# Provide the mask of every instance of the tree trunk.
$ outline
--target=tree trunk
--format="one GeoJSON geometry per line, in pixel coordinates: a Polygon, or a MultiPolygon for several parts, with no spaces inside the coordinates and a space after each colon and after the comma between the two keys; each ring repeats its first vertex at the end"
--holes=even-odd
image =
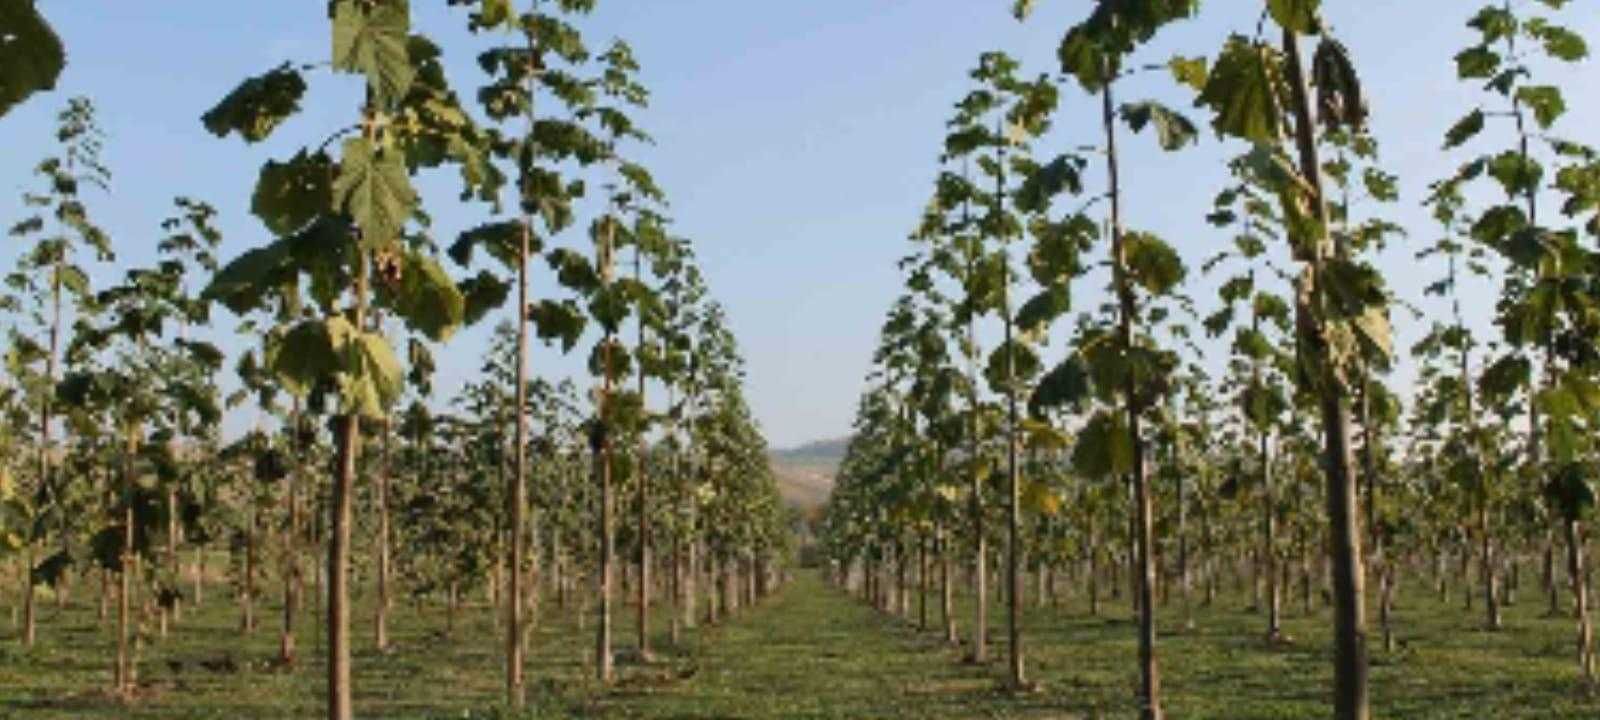
{"type": "Polygon", "coordinates": [[[117,695],[129,697],[133,691],[131,658],[129,650],[129,633],[134,549],[134,518],[132,501],[134,461],[138,440],[137,432],[130,428],[127,432],[122,483],[123,510],[122,517],[122,546],[120,550],[118,606],[118,642],[114,677],[117,695]]]}
{"type": "Polygon", "coordinates": [[[1569,520],[1564,523],[1567,549],[1567,574],[1573,595],[1575,616],[1577,624],[1577,656],[1585,687],[1592,688],[1596,681],[1596,671],[1591,622],[1589,615],[1584,556],[1583,531],[1579,520],[1569,520]]]}
{"type": "MultiPolygon", "coordinates": [[[[328,645],[327,676],[327,709],[329,720],[353,720],[351,672],[349,572],[353,493],[361,435],[361,419],[353,413],[342,417],[337,451],[339,463],[331,494],[331,521],[327,557],[327,604],[326,617],[328,645]]],[[[369,259],[363,249],[360,253],[355,300],[354,327],[365,331],[369,277],[369,259]]]]}
{"type": "MultiPolygon", "coordinates": [[[[1130,373],[1123,394],[1133,457],[1132,476],[1137,567],[1135,601],[1138,606],[1138,653],[1140,669],[1140,699],[1142,720],[1161,720],[1164,716],[1160,692],[1160,675],[1155,650],[1156,640],[1153,595],[1155,581],[1153,515],[1152,499],[1146,471],[1146,459],[1141,428],[1142,410],[1137,399],[1137,382],[1130,373]]],[[[1121,217],[1120,174],[1117,153],[1112,83],[1108,82],[1102,89],[1102,121],[1107,143],[1106,159],[1110,186],[1113,282],[1120,306],[1119,335],[1122,346],[1130,349],[1134,346],[1135,298],[1127,273],[1127,261],[1121,217]]]]}
{"type": "Polygon", "coordinates": [[[256,548],[256,535],[259,524],[259,511],[252,510],[245,531],[244,565],[239,598],[241,611],[240,630],[241,634],[249,635],[255,630],[256,624],[254,612],[256,548]]]}
{"type": "Polygon", "coordinates": [[[377,476],[377,542],[376,573],[377,593],[374,617],[375,644],[377,651],[385,651],[389,648],[388,615],[391,603],[390,501],[389,497],[391,477],[389,424],[386,420],[381,424],[382,438],[382,456],[377,476]]]}

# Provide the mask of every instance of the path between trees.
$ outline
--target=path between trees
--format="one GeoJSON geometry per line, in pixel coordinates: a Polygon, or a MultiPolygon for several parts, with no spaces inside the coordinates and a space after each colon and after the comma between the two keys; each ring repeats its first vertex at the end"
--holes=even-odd
{"type": "Polygon", "coordinates": [[[1046,696],[1011,697],[998,692],[1000,666],[983,668],[957,663],[959,651],[942,645],[933,634],[922,634],[902,621],[878,613],[824,584],[816,574],[803,573],[781,592],[726,625],[705,632],[699,654],[677,670],[687,678],[645,680],[638,674],[582,711],[608,717],[715,718],[903,718],[1074,717],[1046,696]]]}

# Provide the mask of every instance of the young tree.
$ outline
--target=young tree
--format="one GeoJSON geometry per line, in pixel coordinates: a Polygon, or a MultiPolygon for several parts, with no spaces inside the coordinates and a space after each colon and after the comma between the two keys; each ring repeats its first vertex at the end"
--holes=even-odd
{"type": "MultiPolygon", "coordinates": [[[[436,261],[405,237],[405,228],[419,212],[419,199],[410,179],[411,171],[450,163],[460,166],[467,197],[491,195],[500,178],[486,158],[483,138],[446,84],[438,47],[424,37],[411,34],[409,0],[337,0],[329,7],[333,70],[362,76],[367,83],[354,125],[340,129],[317,149],[305,149],[288,161],[266,163],[251,208],[280,239],[237,258],[220,272],[206,292],[238,313],[257,308],[289,286],[296,295],[304,277],[313,304],[268,352],[267,364],[284,383],[312,389],[337,405],[338,466],[334,474],[328,556],[328,715],[335,720],[351,718],[348,570],[352,504],[362,420],[381,423],[404,389],[400,362],[372,313],[377,308],[434,341],[446,340],[465,317],[465,297],[436,261]],[[343,137],[338,161],[322,148],[343,137]]],[[[202,118],[207,128],[221,137],[236,132],[251,143],[265,138],[297,111],[306,87],[301,68],[287,63],[242,84],[202,118]]]]}
{"type": "MultiPolygon", "coordinates": [[[[55,472],[53,432],[59,413],[55,405],[66,327],[92,312],[95,305],[88,274],[80,258],[86,252],[101,263],[113,259],[110,238],[90,217],[84,195],[91,189],[107,190],[110,174],[99,158],[104,138],[94,105],[87,98],[74,98],[57,117],[60,152],[43,160],[34,168],[43,189],[24,194],[23,201],[30,214],[10,228],[11,237],[32,243],[19,257],[17,269],[5,277],[6,304],[24,315],[12,331],[10,372],[17,377],[28,398],[26,405],[35,409],[38,500],[33,503],[35,511],[48,511],[48,506],[62,499],[66,484],[55,472]]],[[[23,574],[23,645],[32,646],[36,636],[34,548],[48,524],[38,523],[23,539],[22,560],[29,571],[23,574]]]]}
{"type": "Polygon", "coordinates": [[[1380,273],[1334,236],[1318,138],[1320,129],[1355,131],[1366,125],[1367,109],[1358,74],[1344,45],[1327,34],[1319,12],[1320,1],[1292,2],[1266,1],[1266,15],[1282,32],[1278,47],[1261,39],[1235,35],[1227,39],[1201,89],[1197,103],[1213,112],[1216,132],[1255,143],[1254,163],[1271,174],[1285,220],[1290,253],[1302,268],[1295,281],[1296,384],[1319,402],[1334,605],[1335,673],[1334,701],[1336,718],[1365,720],[1369,713],[1361,540],[1358,528],[1358,488],[1352,438],[1352,403],[1362,358],[1370,353],[1386,356],[1393,350],[1387,313],[1388,294],[1380,273]],[[1311,65],[1304,62],[1301,40],[1305,35],[1320,39],[1311,65]]]}

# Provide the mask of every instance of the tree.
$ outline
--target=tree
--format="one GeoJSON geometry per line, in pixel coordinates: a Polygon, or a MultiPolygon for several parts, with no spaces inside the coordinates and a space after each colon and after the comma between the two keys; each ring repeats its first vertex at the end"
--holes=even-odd
{"type": "Polygon", "coordinates": [[[1271,172],[1288,229],[1288,246],[1301,270],[1295,281],[1296,381],[1320,406],[1335,611],[1335,715],[1340,718],[1368,718],[1367,660],[1361,542],[1358,530],[1358,489],[1352,438],[1352,404],[1361,358],[1366,351],[1387,356],[1392,350],[1387,311],[1388,296],[1380,274],[1333,235],[1318,139],[1319,128],[1353,131],[1364,126],[1368,113],[1358,74],[1345,46],[1325,33],[1317,1],[1292,3],[1269,0],[1266,13],[1282,32],[1280,47],[1236,34],[1228,39],[1200,90],[1198,104],[1212,111],[1216,132],[1255,143],[1257,164],[1271,172]],[[1302,59],[1301,36],[1320,38],[1311,66],[1302,59]],[[1315,74],[1315,97],[1308,72],[1315,74]]]}
{"type": "MultiPolygon", "coordinates": [[[[517,15],[507,0],[482,0],[470,23],[473,30],[516,29],[523,44],[497,47],[480,54],[479,64],[493,78],[478,96],[490,118],[502,123],[519,117],[526,123],[521,137],[498,140],[497,154],[516,164],[520,219],[483,226],[464,234],[450,252],[462,265],[470,261],[474,246],[482,245],[517,276],[516,437],[514,441],[512,487],[507,499],[510,510],[509,539],[511,573],[508,590],[506,640],[506,690],[512,707],[521,707],[525,701],[523,657],[525,639],[522,570],[525,560],[524,510],[527,504],[527,436],[528,327],[538,322],[540,336],[575,336],[573,313],[565,306],[546,302],[536,308],[530,304],[528,262],[542,245],[534,227],[536,216],[550,237],[572,224],[571,202],[582,192],[581,184],[564,182],[554,165],[575,155],[585,164],[592,159],[595,144],[577,125],[548,111],[542,120],[535,111],[542,92],[571,112],[592,103],[591,85],[557,64],[573,66],[588,60],[589,54],[578,31],[563,17],[591,11],[594,0],[558,0],[556,13],[542,13],[539,0],[531,0],[527,12],[517,15]]],[[[474,287],[505,297],[504,284],[491,275],[479,274],[474,287]]]]}
{"type": "MultiPolygon", "coordinates": [[[[78,257],[89,251],[102,263],[113,259],[110,237],[90,218],[84,195],[90,188],[107,189],[111,174],[99,159],[103,141],[94,106],[87,98],[74,98],[58,116],[59,154],[45,158],[34,169],[44,189],[23,194],[24,206],[30,209],[30,215],[13,225],[9,234],[18,240],[32,238],[32,247],[19,257],[18,269],[4,278],[7,292],[4,304],[25,313],[25,321],[12,331],[9,373],[18,378],[29,398],[27,405],[37,409],[37,485],[40,496],[33,504],[35,511],[44,511],[65,492],[62,480],[54,474],[52,434],[57,417],[55,385],[59,379],[64,328],[76,318],[88,315],[95,307],[88,274],[78,257]]],[[[23,540],[23,564],[31,569],[23,576],[23,645],[32,646],[37,632],[33,588],[39,575],[33,567],[33,548],[46,526],[38,522],[23,540]]]]}
{"type": "MultiPolygon", "coordinates": [[[[465,318],[465,297],[435,260],[406,238],[404,230],[420,209],[410,172],[449,163],[460,166],[468,198],[490,193],[500,179],[485,156],[483,135],[460,108],[444,77],[438,48],[422,36],[411,35],[409,0],[338,0],[331,5],[332,69],[365,78],[366,88],[355,125],[338,130],[330,140],[343,138],[338,161],[321,148],[304,150],[285,163],[266,163],[251,208],[280,239],[229,262],[206,292],[238,313],[260,307],[288,284],[296,297],[303,276],[313,303],[271,349],[267,364],[281,381],[335,400],[338,465],[334,475],[328,559],[328,715],[338,720],[351,718],[348,575],[352,497],[362,420],[382,422],[404,388],[399,359],[370,312],[378,308],[434,341],[445,341],[465,318]]],[[[236,132],[251,143],[265,138],[297,111],[306,87],[300,67],[286,64],[242,84],[202,118],[207,128],[221,137],[236,132]]]]}
{"type": "MultiPolygon", "coordinates": [[[[1483,133],[1491,118],[1511,120],[1514,144],[1505,149],[1476,156],[1435,186],[1436,207],[1455,218],[1462,188],[1491,180],[1504,196],[1471,219],[1470,237],[1506,262],[1496,319],[1509,348],[1484,369],[1481,381],[1485,396],[1504,397],[1524,390],[1527,398],[1527,474],[1543,486],[1547,513],[1567,544],[1567,570],[1578,618],[1577,658],[1586,686],[1597,682],[1580,526],[1593,501],[1589,478],[1573,462],[1590,451],[1580,418],[1591,412],[1589,400],[1595,369],[1589,359],[1593,320],[1566,305],[1595,258],[1581,243],[1582,235],[1600,236],[1600,218],[1586,218],[1600,203],[1593,181],[1600,168],[1594,149],[1546,135],[1567,111],[1561,88],[1538,82],[1538,71],[1556,63],[1574,63],[1589,57],[1585,39],[1552,19],[1507,3],[1484,5],[1468,23],[1479,38],[1455,57],[1458,76],[1465,81],[1480,81],[1494,103],[1509,110],[1476,107],[1446,132],[1444,149],[1459,148],[1483,133]],[[1552,190],[1561,197],[1565,228],[1541,212],[1541,197],[1552,190]],[[1546,162],[1554,168],[1554,187],[1545,186],[1546,162]]],[[[1550,549],[1547,541],[1547,580],[1553,612],[1557,605],[1550,549]]]]}

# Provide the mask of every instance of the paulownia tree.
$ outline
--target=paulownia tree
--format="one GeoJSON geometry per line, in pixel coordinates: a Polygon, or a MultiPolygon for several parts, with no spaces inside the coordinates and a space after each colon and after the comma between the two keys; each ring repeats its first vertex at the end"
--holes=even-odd
{"type": "MultiPolygon", "coordinates": [[[[484,136],[461,108],[444,75],[439,48],[424,37],[411,34],[409,0],[337,0],[330,5],[332,69],[364,78],[365,90],[354,124],[286,161],[265,164],[251,208],[278,239],[229,263],[206,291],[238,314],[263,306],[272,298],[299,294],[303,282],[311,303],[299,310],[297,322],[269,349],[265,364],[286,384],[309,389],[334,401],[338,462],[332,485],[328,554],[328,715],[338,720],[351,718],[348,572],[352,502],[362,421],[382,423],[404,388],[400,360],[373,316],[375,308],[434,341],[446,340],[466,317],[466,299],[438,262],[404,234],[421,207],[410,173],[448,163],[460,166],[466,197],[490,197],[501,178],[486,156],[484,136]],[[325,149],[336,140],[342,142],[337,160],[325,149]]],[[[297,111],[306,87],[302,68],[288,63],[243,83],[202,118],[207,128],[222,137],[236,132],[248,142],[261,141],[297,111]]]]}

